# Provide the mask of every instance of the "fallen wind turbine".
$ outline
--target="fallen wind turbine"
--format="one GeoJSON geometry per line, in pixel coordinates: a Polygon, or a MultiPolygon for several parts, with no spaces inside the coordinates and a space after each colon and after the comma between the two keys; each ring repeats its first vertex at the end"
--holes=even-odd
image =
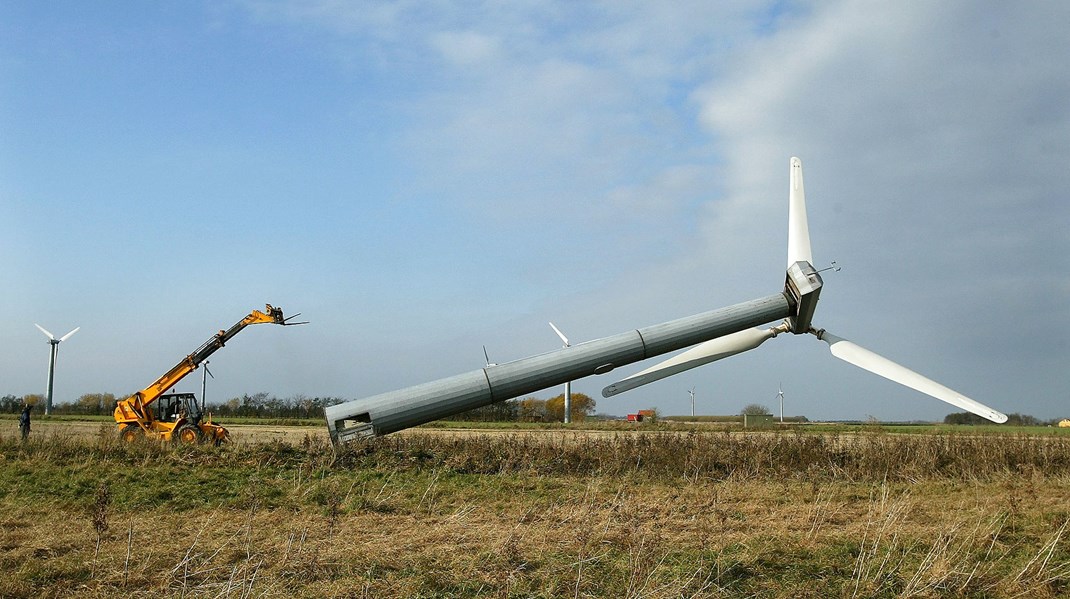
{"type": "Polygon", "coordinates": [[[797,308],[795,315],[787,318],[779,325],[766,329],[750,328],[702,343],[672,358],[606,387],[602,393],[605,398],[687,370],[753,349],[782,333],[811,334],[829,345],[831,353],[837,358],[997,423],[1006,422],[1007,416],[873,352],[811,324],[822,287],[822,279],[814,268],[806,213],[802,164],[798,158],[792,157],[790,163],[788,249],[786,291],[791,295],[797,308]]]}
{"type": "Polygon", "coordinates": [[[48,337],[50,346],[50,354],[48,374],[45,410],[45,415],[51,415],[52,411],[55,366],[58,352],[58,347],[60,343],[68,339],[81,328],[77,327],[57,340],[48,330],[35,323],[35,326],[48,337]]]}
{"type": "Polygon", "coordinates": [[[692,368],[755,348],[780,333],[811,334],[828,343],[834,356],[998,423],[1007,421],[1005,415],[811,324],[822,285],[821,275],[813,267],[806,219],[801,160],[792,157],[790,164],[788,263],[784,290],[761,298],[578,344],[548,352],[394,391],[325,407],[325,417],[332,442],[338,443],[386,434],[593,375],[600,375],[626,365],[694,346],[676,357],[605,388],[602,395],[607,397],[692,368]],[[783,319],[783,323],[768,329],[752,328],[783,319]]]}

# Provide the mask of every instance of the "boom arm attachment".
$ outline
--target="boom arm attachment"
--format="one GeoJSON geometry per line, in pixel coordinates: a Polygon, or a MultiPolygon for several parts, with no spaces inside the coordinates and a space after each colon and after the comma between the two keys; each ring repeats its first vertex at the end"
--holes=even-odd
{"type": "Polygon", "coordinates": [[[298,315],[285,318],[282,310],[267,303],[265,311],[254,310],[227,330],[221,330],[150,385],[126,399],[118,402],[114,412],[115,421],[120,424],[143,422],[152,418],[149,406],[186,376],[192,372],[205,360],[247,326],[255,324],[271,324],[286,325],[307,324],[287,322],[298,315]]]}

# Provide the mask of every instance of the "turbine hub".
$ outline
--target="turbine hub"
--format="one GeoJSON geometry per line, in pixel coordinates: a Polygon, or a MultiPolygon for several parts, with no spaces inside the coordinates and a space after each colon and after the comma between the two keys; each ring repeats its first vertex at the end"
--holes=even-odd
{"type": "Polygon", "coordinates": [[[792,264],[787,270],[785,288],[784,292],[792,306],[794,315],[787,319],[793,334],[803,334],[810,331],[811,323],[819,297],[823,282],[820,275],[809,262],[799,261],[792,264]]]}

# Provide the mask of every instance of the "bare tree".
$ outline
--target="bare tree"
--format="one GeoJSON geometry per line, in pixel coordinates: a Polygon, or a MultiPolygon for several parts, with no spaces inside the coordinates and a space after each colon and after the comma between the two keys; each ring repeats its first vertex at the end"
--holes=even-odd
{"type": "Polygon", "coordinates": [[[770,409],[766,406],[754,403],[745,406],[741,411],[741,415],[764,415],[771,414],[770,409]]]}

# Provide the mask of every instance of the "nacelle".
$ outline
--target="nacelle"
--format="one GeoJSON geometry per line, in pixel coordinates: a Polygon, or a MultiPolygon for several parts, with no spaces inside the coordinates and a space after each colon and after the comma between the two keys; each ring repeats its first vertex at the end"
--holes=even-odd
{"type": "Polygon", "coordinates": [[[803,334],[809,332],[823,282],[819,274],[809,262],[798,261],[789,267],[786,274],[785,292],[792,304],[793,316],[788,319],[793,334],[803,334]]]}

